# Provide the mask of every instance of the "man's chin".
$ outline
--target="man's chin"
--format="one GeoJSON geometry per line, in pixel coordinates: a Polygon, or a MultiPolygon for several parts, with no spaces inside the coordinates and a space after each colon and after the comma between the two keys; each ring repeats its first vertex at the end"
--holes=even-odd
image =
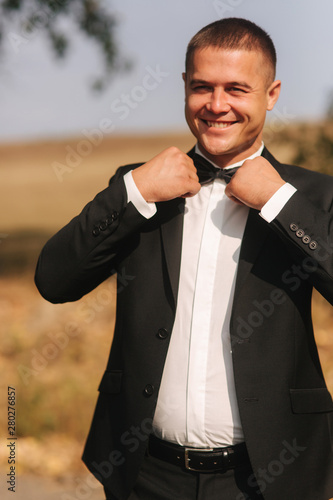
{"type": "Polygon", "coordinates": [[[216,145],[201,143],[199,141],[199,147],[202,152],[208,156],[223,156],[225,155],[232,154],[232,148],[229,147],[231,146],[218,144],[216,145]]]}
{"type": "MultiPolygon", "coordinates": [[[[223,144],[222,141],[204,141],[200,142],[200,139],[198,142],[200,150],[209,158],[213,161],[215,156],[216,160],[225,158],[228,162],[234,158],[236,159],[240,156],[242,157],[248,153],[250,154],[253,147],[253,143],[256,141],[250,141],[249,143],[233,144],[224,140],[223,144]]],[[[220,163],[218,161],[216,163],[220,163]]]]}

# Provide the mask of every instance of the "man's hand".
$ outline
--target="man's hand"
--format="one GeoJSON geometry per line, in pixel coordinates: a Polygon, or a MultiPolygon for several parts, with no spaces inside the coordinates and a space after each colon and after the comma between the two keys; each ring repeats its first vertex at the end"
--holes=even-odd
{"type": "Polygon", "coordinates": [[[240,168],[236,172],[227,186],[225,192],[228,197],[239,204],[245,205],[255,209],[260,210],[274,194],[285,182],[278,173],[268,161],[261,156],[251,160],[246,160],[240,168]]]}
{"type": "Polygon", "coordinates": [[[170,147],[162,152],[146,163],[132,172],[133,179],[136,185],[143,197],[147,202],[154,202],[165,201],[180,197],[190,197],[195,195],[201,188],[193,161],[184,153],[176,147],[170,147]]]}

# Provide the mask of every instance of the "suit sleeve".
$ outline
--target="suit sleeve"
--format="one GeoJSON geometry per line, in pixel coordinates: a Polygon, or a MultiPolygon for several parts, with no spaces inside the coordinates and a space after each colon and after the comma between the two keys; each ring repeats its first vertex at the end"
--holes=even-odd
{"type": "Polygon", "coordinates": [[[148,221],[135,208],[132,203],[127,203],[127,195],[123,178],[123,174],[130,169],[121,167],[111,180],[109,186],[98,194],[91,202],[87,204],[79,215],[73,219],[47,242],[40,255],[37,265],[35,276],[35,283],[42,296],[47,300],[53,303],[60,303],[77,300],[90,291],[115,272],[117,257],[133,234],[138,234],[141,228],[148,221]]]}
{"type": "Polygon", "coordinates": [[[331,178],[329,184],[330,189],[320,190],[318,186],[318,192],[322,192],[322,200],[314,202],[304,193],[297,191],[286,204],[271,224],[284,240],[287,245],[288,250],[292,255],[298,268],[301,272],[329,302],[333,304],[333,186],[331,178]]]}

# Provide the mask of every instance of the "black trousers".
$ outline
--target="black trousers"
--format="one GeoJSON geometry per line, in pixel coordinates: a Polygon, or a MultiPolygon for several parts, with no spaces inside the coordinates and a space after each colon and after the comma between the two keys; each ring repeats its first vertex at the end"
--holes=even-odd
{"type": "MultiPolygon", "coordinates": [[[[236,468],[223,473],[201,473],[188,471],[178,466],[170,464],[153,457],[146,456],[136,483],[128,499],[129,500],[263,500],[264,498],[260,493],[258,486],[254,479],[253,472],[250,465],[236,468]]],[[[105,490],[107,500],[117,500],[117,499],[105,490]]]]}

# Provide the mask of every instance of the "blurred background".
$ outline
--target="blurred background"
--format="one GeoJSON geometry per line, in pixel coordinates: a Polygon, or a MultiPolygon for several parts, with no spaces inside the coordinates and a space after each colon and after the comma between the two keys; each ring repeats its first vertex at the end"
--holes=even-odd
{"type": "MultiPolygon", "coordinates": [[[[333,32],[331,28],[333,5],[330,0],[293,2],[289,0],[170,0],[166,2],[125,0],[5,0],[0,2],[0,310],[0,498],[10,498],[6,483],[8,470],[7,386],[16,389],[17,439],[17,468],[16,499],[103,499],[101,488],[81,463],[80,458],[97,397],[97,388],[106,363],[112,339],[116,293],[114,277],[74,304],[50,305],[40,297],[32,281],[38,253],[48,238],[81,210],[84,204],[106,185],[118,165],[147,160],[168,146],[175,145],[186,151],[194,144],[183,117],[184,97],[181,77],[187,42],[202,26],[222,17],[245,17],[261,25],[273,37],[278,55],[278,78],[282,80],[282,93],[276,108],[268,115],[264,140],[277,159],[333,174],[333,32]]],[[[315,331],[321,359],[329,388],[333,391],[333,310],[319,295],[314,296],[315,331]]]]}

